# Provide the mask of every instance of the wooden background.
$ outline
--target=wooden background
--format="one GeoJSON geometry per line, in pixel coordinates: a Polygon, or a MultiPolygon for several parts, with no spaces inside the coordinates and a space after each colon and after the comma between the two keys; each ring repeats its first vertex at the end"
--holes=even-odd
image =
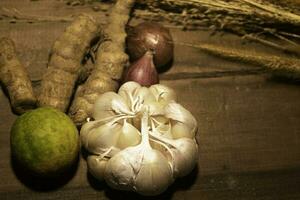
{"type": "MultiPolygon", "coordinates": [[[[220,200],[227,199],[247,200],[254,199],[300,199],[300,87],[299,83],[281,81],[253,66],[226,61],[203,53],[196,49],[177,44],[175,48],[175,57],[174,64],[170,70],[161,75],[161,83],[174,88],[179,95],[179,102],[194,114],[199,124],[199,131],[197,137],[199,144],[199,160],[198,167],[189,176],[176,181],[165,193],[152,199],[190,199],[209,200],[216,199],[220,200]]],[[[20,58],[27,68],[33,81],[36,92],[38,92],[39,80],[47,65],[48,55],[54,41],[63,31],[74,15],[83,12],[97,14],[102,13],[104,24],[106,19],[104,11],[98,11],[97,4],[80,6],[67,6],[64,1],[41,0],[37,1],[21,0],[0,0],[0,36],[9,36],[15,41],[20,58]]],[[[77,167],[63,180],[46,184],[37,180],[30,179],[11,163],[9,142],[10,136],[10,128],[16,117],[11,111],[8,99],[0,89],[0,199],[138,199],[143,197],[130,193],[112,190],[105,185],[94,180],[87,172],[86,163],[82,155],[77,167]]],[[[243,41],[236,36],[222,33],[212,35],[209,30],[185,32],[177,28],[171,28],[172,35],[177,42],[199,43],[206,42],[256,51],[262,51],[279,55],[281,53],[257,44],[243,41]]],[[[139,23],[139,19],[132,19],[131,24],[139,23]]]]}

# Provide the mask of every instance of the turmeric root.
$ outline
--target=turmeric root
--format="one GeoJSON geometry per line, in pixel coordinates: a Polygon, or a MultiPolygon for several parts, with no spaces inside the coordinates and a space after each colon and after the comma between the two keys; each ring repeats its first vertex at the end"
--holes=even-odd
{"type": "Polygon", "coordinates": [[[66,113],[66,111],[69,105],[72,94],[81,69],[82,61],[90,46],[91,42],[100,35],[100,26],[96,19],[89,15],[85,14],[75,19],[70,26],[67,27],[65,31],[54,44],[50,57],[47,70],[43,77],[41,84],[41,91],[38,100],[39,106],[52,106],[66,113]]]}
{"type": "Polygon", "coordinates": [[[0,38],[0,80],[7,91],[9,96],[12,109],[15,113],[20,114],[24,113],[28,110],[35,108],[36,104],[36,101],[28,74],[26,70],[17,57],[14,43],[11,39],[7,38],[0,38]]]}
{"type": "Polygon", "coordinates": [[[78,87],[75,97],[70,109],[69,115],[77,125],[81,125],[90,115],[92,106],[99,95],[108,91],[116,91],[119,86],[119,81],[122,75],[124,67],[128,64],[128,56],[125,52],[125,40],[126,36],[125,27],[129,18],[130,11],[134,4],[135,0],[118,0],[111,10],[109,18],[109,23],[104,31],[105,37],[104,43],[103,41],[97,50],[95,66],[91,74],[83,85],[78,87]]]}

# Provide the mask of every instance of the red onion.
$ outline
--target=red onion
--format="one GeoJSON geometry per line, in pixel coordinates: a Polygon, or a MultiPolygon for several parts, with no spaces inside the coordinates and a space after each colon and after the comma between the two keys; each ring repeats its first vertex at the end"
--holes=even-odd
{"type": "Polygon", "coordinates": [[[168,29],[164,27],[157,23],[151,22],[144,22],[128,30],[127,44],[127,48],[131,61],[135,61],[145,54],[145,52],[150,50],[154,52],[154,63],[157,68],[161,68],[170,62],[173,58],[173,40],[171,35],[168,29]]]}
{"type": "Polygon", "coordinates": [[[140,84],[140,85],[148,87],[149,86],[159,83],[158,73],[157,72],[153,62],[153,52],[149,51],[147,51],[140,59],[133,63],[125,74],[123,81],[123,82],[134,81],[140,84]]]}

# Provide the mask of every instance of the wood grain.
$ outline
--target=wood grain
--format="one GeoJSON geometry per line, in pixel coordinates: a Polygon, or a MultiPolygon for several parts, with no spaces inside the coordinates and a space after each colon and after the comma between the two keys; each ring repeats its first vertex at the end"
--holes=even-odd
{"type": "MultiPolygon", "coordinates": [[[[213,35],[208,31],[201,31],[187,32],[172,28],[171,32],[175,41],[175,58],[172,68],[160,75],[161,82],[175,89],[179,97],[179,102],[194,114],[199,124],[199,131],[197,137],[199,145],[199,160],[198,167],[188,176],[175,182],[163,195],[153,198],[143,198],[131,193],[111,190],[103,183],[99,183],[87,173],[86,163],[82,154],[79,163],[70,174],[66,174],[65,179],[45,182],[29,178],[16,166],[10,161],[10,128],[17,116],[13,115],[10,109],[9,100],[0,89],[0,150],[1,154],[0,165],[0,199],[167,199],[238,200],[300,199],[300,100],[299,83],[284,82],[274,78],[264,71],[255,67],[226,61],[205,54],[195,49],[182,45],[184,43],[216,43],[243,49],[247,48],[254,51],[262,51],[280,55],[279,52],[254,43],[247,43],[236,36],[228,34],[219,34],[213,35]]],[[[21,60],[29,70],[31,79],[35,81],[35,91],[38,92],[38,81],[46,68],[49,54],[52,45],[55,40],[62,32],[69,22],[60,20],[42,21],[16,19],[12,22],[10,17],[3,17],[0,10],[0,36],[9,36],[15,41],[21,60]]],[[[66,6],[63,1],[34,1],[2,0],[0,4],[0,8],[15,8],[28,16],[43,16],[47,18],[54,15],[65,19],[81,12],[94,12],[91,6],[80,6],[74,7],[66,6]]],[[[132,19],[131,24],[139,23],[139,19],[132,19]]],[[[103,20],[105,24],[105,13],[103,20]]]]}
{"type": "Polygon", "coordinates": [[[200,170],[200,174],[219,173],[223,171],[237,172],[262,171],[300,166],[300,152],[299,143],[300,131],[299,126],[300,112],[299,101],[300,93],[299,86],[295,85],[287,85],[269,80],[264,76],[237,76],[206,79],[176,80],[178,81],[164,81],[163,83],[172,87],[181,94],[179,97],[179,101],[196,116],[199,123],[199,131],[198,138],[200,149],[199,162],[200,170]]]}

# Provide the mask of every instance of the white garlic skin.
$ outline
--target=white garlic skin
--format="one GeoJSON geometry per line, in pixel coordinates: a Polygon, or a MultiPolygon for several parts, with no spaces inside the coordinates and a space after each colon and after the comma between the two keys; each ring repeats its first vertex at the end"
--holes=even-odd
{"type": "Polygon", "coordinates": [[[104,178],[107,184],[111,187],[115,189],[124,190],[128,190],[128,191],[132,190],[133,180],[135,174],[134,169],[131,165],[131,160],[133,155],[135,157],[137,156],[131,154],[136,152],[136,151],[134,147],[129,147],[118,153],[109,160],[104,174],[104,178]]]}
{"type": "Polygon", "coordinates": [[[174,155],[173,159],[174,165],[174,173],[175,177],[181,177],[185,176],[191,172],[193,170],[197,163],[199,154],[198,153],[198,146],[195,140],[194,139],[186,138],[181,138],[174,141],[174,146],[176,146],[176,148],[174,151],[174,155]]]}
{"type": "Polygon", "coordinates": [[[165,106],[165,114],[164,112],[165,117],[166,117],[175,121],[177,121],[185,124],[186,127],[189,128],[189,129],[191,133],[195,134],[197,130],[197,122],[193,115],[186,109],[182,106],[179,104],[175,102],[171,102],[165,106]]]}
{"type": "Polygon", "coordinates": [[[159,84],[154,84],[156,85],[152,85],[149,89],[153,94],[156,98],[157,101],[164,104],[171,101],[176,101],[177,99],[177,98],[176,94],[174,90],[166,86],[159,84]]]}
{"type": "MultiPolygon", "coordinates": [[[[118,141],[118,140],[122,127],[120,124],[116,123],[113,124],[107,123],[99,126],[98,127],[94,127],[86,131],[86,129],[84,126],[80,133],[83,146],[91,153],[95,154],[99,154],[104,153],[110,149],[111,147],[115,147],[118,141]]],[[[87,125],[85,126],[88,126],[88,122],[87,125]]]]}
{"type": "Polygon", "coordinates": [[[193,170],[196,165],[198,161],[198,146],[196,140],[194,139],[187,138],[185,137],[177,139],[170,139],[163,136],[165,135],[159,135],[159,132],[156,130],[150,134],[153,138],[155,138],[159,141],[153,140],[151,142],[152,146],[156,149],[163,153],[166,158],[169,162],[172,167],[173,174],[174,178],[186,176],[188,174],[193,170]]]}
{"type": "Polygon", "coordinates": [[[176,139],[182,138],[185,137],[190,138],[192,138],[190,139],[195,138],[195,132],[191,131],[191,130],[188,126],[181,122],[175,121],[176,122],[172,122],[171,130],[173,138],[176,139]]]}
{"type": "Polygon", "coordinates": [[[159,194],[166,190],[173,181],[172,171],[170,166],[167,160],[162,153],[156,150],[145,148],[141,146],[127,148],[117,154],[108,161],[104,176],[107,183],[110,187],[117,189],[134,191],[142,195],[151,196],[159,194]]]}
{"type": "Polygon", "coordinates": [[[128,114],[132,114],[124,98],[117,94],[113,92],[108,92],[103,94],[96,100],[96,101],[93,107],[93,118],[97,120],[106,118],[111,117],[117,114],[124,113],[128,114]]]}
{"type": "Polygon", "coordinates": [[[134,126],[130,124],[126,121],[124,121],[123,125],[118,123],[107,123],[103,124],[96,121],[85,123],[80,131],[82,144],[90,153],[95,154],[99,154],[104,153],[112,149],[114,150],[114,153],[123,149],[130,146],[134,146],[140,143],[141,137],[138,130],[134,126]]]}
{"type": "Polygon", "coordinates": [[[103,158],[101,159],[100,160],[99,156],[93,155],[89,156],[88,155],[87,162],[89,172],[96,178],[96,179],[101,181],[104,180],[104,174],[105,170],[108,160],[103,158]]]}
{"type": "Polygon", "coordinates": [[[123,124],[116,146],[120,149],[124,149],[130,146],[134,146],[138,145],[141,141],[141,137],[138,130],[132,125],[126,121],[123,124]]]}
{"type": "Polygon", "coordinates": [[[138,193],[142,195],[148,196],[152,196],[160,194],[166,190],[170,184],[174,181],[172,177],[172,170],[167,160],[161,152],[153,149],[154,150],[150,150],[144,158],[142,165],[136,177],[135,181],[134,190],[138,193]]]}

